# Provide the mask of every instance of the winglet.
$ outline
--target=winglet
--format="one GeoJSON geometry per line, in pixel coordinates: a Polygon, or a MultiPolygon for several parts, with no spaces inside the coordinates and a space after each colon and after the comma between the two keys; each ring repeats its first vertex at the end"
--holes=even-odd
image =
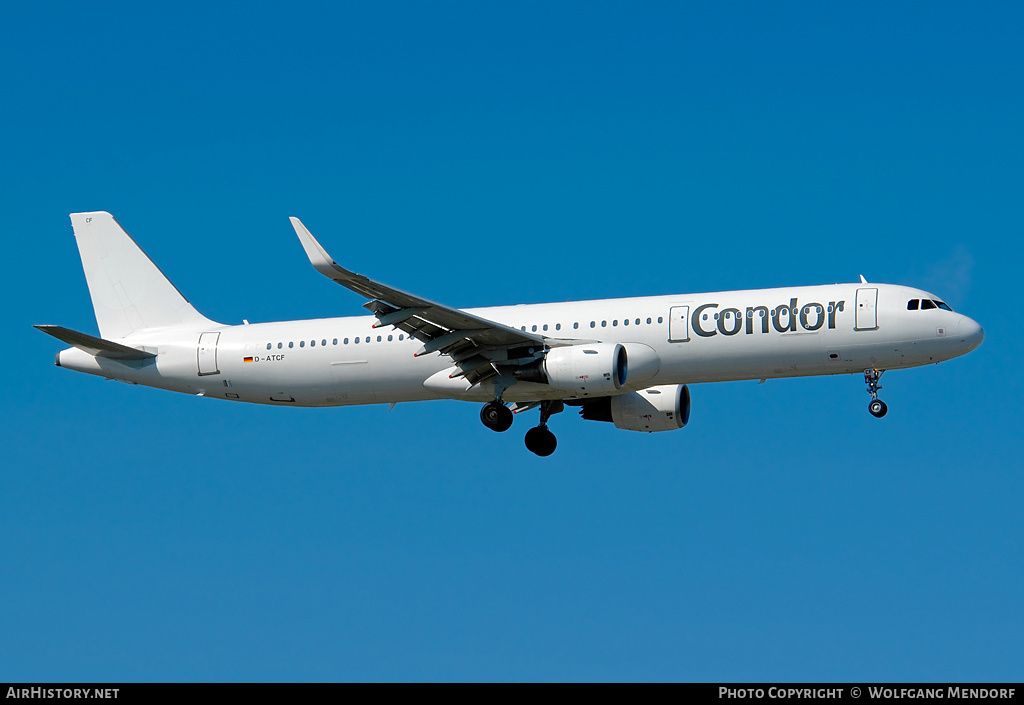
{"type": "Polygon", "coordinates": [[[297,217],[289,217],[294,229],[311,263],[319,272],[333,279],[339,268],[335,262],[297,217]]]}

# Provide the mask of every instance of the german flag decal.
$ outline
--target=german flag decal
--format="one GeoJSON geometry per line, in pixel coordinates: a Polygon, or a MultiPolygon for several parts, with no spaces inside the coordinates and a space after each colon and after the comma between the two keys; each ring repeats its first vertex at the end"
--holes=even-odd
{"type": "Polygon", "coordinates": [[[254,358],[250,356],[243,358],[243,363],[252,363],[254,358]]]}

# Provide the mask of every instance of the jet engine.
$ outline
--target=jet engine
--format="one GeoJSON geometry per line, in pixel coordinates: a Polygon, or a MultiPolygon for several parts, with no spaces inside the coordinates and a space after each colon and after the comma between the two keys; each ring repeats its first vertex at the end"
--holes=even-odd
{"type": "Polygon", "coordinates": [[[580,413],[583,419],[612,422],[620,429],[650,432],[674,430],[683,428],[689,420],[690,410],[690,394],[686,385],[659,385],[635,392],[631,392],[619,395],[586,400],[583,404],[580,413]]]}
{"type": "Polygon", "coordinates": [[[542,361],[518,371],[515,376],[521,381],[545,383],[574,396],[604,395],[613,393],[625,384],[627,376],[627,350],[619,343],[594,343],[553,348],[547,352],[542,361]]]}

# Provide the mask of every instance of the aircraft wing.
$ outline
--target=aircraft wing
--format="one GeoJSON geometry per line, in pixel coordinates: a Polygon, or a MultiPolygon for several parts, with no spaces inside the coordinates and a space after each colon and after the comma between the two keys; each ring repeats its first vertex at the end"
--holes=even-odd
{"type": "Polygon", "coordinates": [[[473,384],[497,374],[496,366],[501,363],[518,365],[533,360],[532,354],[527,361],[516,349],[534,347],[539,354],[547,346],[566,345],[569,341],[548,338],[508,326],[398,290],[343,268],[335,262],[297,217],[290,217],[291,222],[308,257],[317,271],[370,301],[363,306],[375,314],[378,320],[374,327],[394,326],[423,342],[424,346],[415,355],[437,352],[450,356],[461,370],[452,377],[464,376],[473,384]]]}

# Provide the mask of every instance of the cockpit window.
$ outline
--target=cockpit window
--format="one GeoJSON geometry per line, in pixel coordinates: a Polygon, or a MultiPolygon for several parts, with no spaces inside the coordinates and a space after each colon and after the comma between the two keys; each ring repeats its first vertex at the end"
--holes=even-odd
{"type": "Polygon", "coordinates": [[[944,303],[945,302],[938,301],[933,302],[941,309],[946,310],[952,312],[952,311],[951,307],[944,303]]]}
{"type": "Polygon", "coordinates": [[[919,299],[913,299],[908,302],[907,309],[913,311],[918,310],[920,301],[919,299]]]}
{"type": "Polygon", "coordinates": [[[937,308],[934,302],[927,299],[923,299],[921,303],[921,310],[926,310],[933,309],[937,308]]]}

